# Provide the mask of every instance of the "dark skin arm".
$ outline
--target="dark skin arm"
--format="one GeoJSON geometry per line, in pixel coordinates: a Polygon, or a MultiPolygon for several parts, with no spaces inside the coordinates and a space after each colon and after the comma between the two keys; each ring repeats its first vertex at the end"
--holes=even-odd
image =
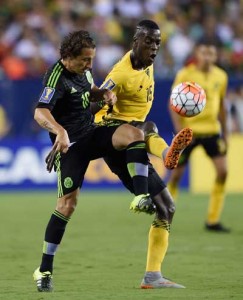
{"type": "Polygon", "coordinates": [[[225,104],[224,99],[221,99],[220,109],[219,114],[219,120],[221,124],[222,132],[222,136],[225,141],[225,142],[227,146],[228,141],[228,137],[227,122],[227,112],[225,104]]]}

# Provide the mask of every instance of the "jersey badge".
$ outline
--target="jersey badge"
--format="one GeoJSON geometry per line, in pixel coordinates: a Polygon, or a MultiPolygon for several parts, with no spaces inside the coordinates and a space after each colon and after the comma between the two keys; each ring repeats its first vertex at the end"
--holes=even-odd
{"type": "Polygon", "coordinates": [[[110,78],[107,82],[106,81],[102,87],[102,89],[107,89],[111,90],[116,86],[115,82],[111,79],[110,78]]]}
{"type": "Polygon", "coordinates": [[[78,92],[77,91],[73,86],[71,89],[71,94],[78,92]]]}
{"type": "Polygon", "coordinates": [[[54,88],[46,87],[45,87],[39,100],[39,102],[48,103],[46,104],[50,103],[51,100],[54,94],[55,90],[54,88]]]}

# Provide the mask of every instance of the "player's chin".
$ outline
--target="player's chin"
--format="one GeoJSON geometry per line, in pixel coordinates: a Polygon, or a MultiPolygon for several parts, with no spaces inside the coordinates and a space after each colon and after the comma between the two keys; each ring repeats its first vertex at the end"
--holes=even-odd
{"type": "Polygon", "coordinates": [[[149,57],[146,61],[146,65],[147,67],[151,66],[154,62],[154,58],[149,57]]]}

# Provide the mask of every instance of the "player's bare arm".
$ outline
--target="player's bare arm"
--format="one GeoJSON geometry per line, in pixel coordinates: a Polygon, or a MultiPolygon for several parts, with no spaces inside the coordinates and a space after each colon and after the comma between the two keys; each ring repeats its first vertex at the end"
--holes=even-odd
{"type": "Polygon", "coordinates": [[[56,139],[52,149],[56,151],[57,152],[61,152],[65,153],[68,151],[68,147],[70,143],[68,135],[66,131],[61,125],[57,123],[52,115],[48,109],[44,108],[36,108],[35,111],[34,118],[38,123],[39,125],[50,132],[56,134],[56,139]]]}
{"type": "Polygon", "coordinates": [[[224,99],[222,99],[220,105],[219,116],[219,120],[221,124],[222,136],[226,143],[227,146],[228,138],[227,121],[227,112],[224,99]]]}

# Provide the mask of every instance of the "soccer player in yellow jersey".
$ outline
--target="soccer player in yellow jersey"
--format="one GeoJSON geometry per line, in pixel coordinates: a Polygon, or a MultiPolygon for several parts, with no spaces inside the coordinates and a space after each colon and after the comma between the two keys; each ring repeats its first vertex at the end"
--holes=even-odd
{"type": "Polygon", "coordinates": [[[218,232],[229,232],[229,229],[223,226],[220,221],[221,213],[223,209],[224,202],[225,186],[227,175],[227,164],[226,160],[227,140],[226,111],[224,103],[224,99],[227,87],[227,74],[220,68],[215,65],[217,57],[217,49],[212,41],[202,40],[197,45],[195,51],[196,62],[181,69],[177,74],[173,86],[185,81],[193,81],[197,83],[205,89],[207,101],[204,111],[196,117],[188,118],[181,117],[171,111],[171,114],[175,130],[178,131],[185,126],[189,126],[193,130],[194,138],[192,142],[181,155],[177,169],[173,170],[168,185],[169,189],[173,196],[176,197],[179,181],[182,176],[192,150],[199,145],[203,147],[206,153],[211,159],[216,171],[216,176],[210,198],[207,218],[205,226],[207,230],[218,232]]]}
{"type": "MultiPolygon", "coordinates": [[[[153,63],[159,49],[161,40],[161,34],[158,25],[152,21],[148,20],[143,20],[138,25],[135,32],[132,49],[116,64],[106,78],[102,87],[113,91],[118,99],[116,103],[111,110],[106,106],[97,113],[95,120],[102,123],[110,126],[125,123],[129,123],[143,130],[145,134],[145,139],[147,146],[147,151],[161,158],[164,157],[165,167],[176,167],[181,151],[192,141],[192,132],[190,128],[185,128],[179,132],[173,140],[170,148],[166,143],[158,134],[156,126],[153,122],[144,122],[149,111],[152,105],[154,89],[153,67],[153,63]]],[[[170,227],[175,209],[173,200],[166,186],[150,163],[148,181],[149,193],[156,207],[156,215],[150,229],[147,259],[146,272],[141,284],[141,288],[184,288],[184,286],[173,282],[165,278],[161,273],[161,266],[167,250],[170,227]]],[[[128,189],[133,192],[131,181],[128,171],[124,168],[125,152],[117,152],[104,158],[109,167],[121,180],[128,189]]],[[[136,211],[136,203],[133,201],[130,208],[136,211]]]]}

